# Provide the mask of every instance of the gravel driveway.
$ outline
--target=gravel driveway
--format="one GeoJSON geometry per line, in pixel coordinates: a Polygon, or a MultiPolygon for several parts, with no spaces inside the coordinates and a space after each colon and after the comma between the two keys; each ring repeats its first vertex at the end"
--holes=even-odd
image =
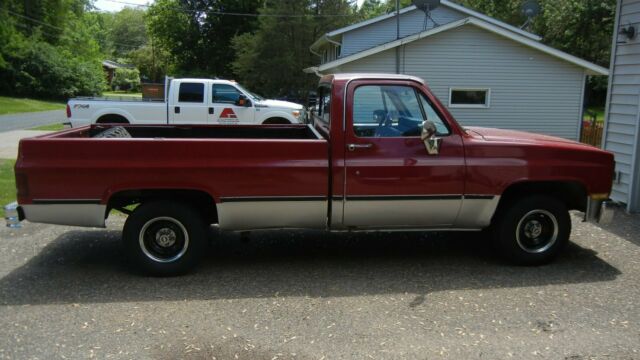
{"type": "Polygon", "coordinates": [[[541,267],[510,267],[493,258],[485,243],[474,234],[441,234],[399,233],[371,234],[329,234],[321,232],[253,232],[246,243],[237,233],[219,236],[203,266],[193,275],[174,278],[148,278],[132,274],[124,261],[119,241],[122,218],[114,219],[107,230],[28,224],[21,231],[0,228],[0,358],[35,358],[270,359],[524,359],[533,358],[564,359],[640,359],[640,217],[618,213],[614,224],[605,230],[574,218],[573,243],[556,263],[541,267]]]}

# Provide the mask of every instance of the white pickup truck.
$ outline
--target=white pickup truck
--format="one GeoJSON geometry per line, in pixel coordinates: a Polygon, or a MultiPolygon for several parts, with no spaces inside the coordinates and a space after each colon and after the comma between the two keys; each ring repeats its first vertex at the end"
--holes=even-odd
{"type": "Polygon", "coordinates": [[[166,124],[279,124],[304,123],[305,112],[302,105],[290,102],[265,99],[246,90],[234,81],[214,79],[184,79],[168,79],[165,83],[165,99],[155,100],[132,98],[109,99],[88,97],[70,99],[67,105],[67,115],[72,127],[76,127],[94,123],[166,124]]]}

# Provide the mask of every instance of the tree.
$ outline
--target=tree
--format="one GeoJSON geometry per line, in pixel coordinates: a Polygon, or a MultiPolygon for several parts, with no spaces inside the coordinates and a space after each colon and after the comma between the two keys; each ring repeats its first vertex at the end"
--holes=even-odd
{"type": "Polygon", "coordinates": [[[148,80],[154,82],[160,82],[164,75],[168,74],[172,68],[171,66],[169,53],[164,49],[154,46],[148,45],[127,53],[127,62],[134,65],[140,72],[140,75],[143,80],[148,80]]]}
{"type": "Polygon", "coordinates": [[[86,17],[87,2],[83,0],[66,0],[34,1],[6,0],[0,8],[0,35],[3,40],[0,44],[0,94],[49,98],[63,98],[79,95],[90,95],[101,92],[105,83],[104,75],[100,63],[101,58],[100,47],[93,37],[90,20],[86,17]]]}
{"type": "Polygon", "coordinates": [[[356,17],[355,10],[347,0],[287,0],[278,2],[260,10],[259,28],[254,32],[236,36],[232,42],[236,57],[233,63],[233,70],[237,78],[253,90],[268,96],[279,96],[288,95],[298,98],[304,98],[304,92],[315,87],[317,76],[302,73],[302,69],[314,65],[317,59],[309,51],[309,47],[321,34],[352,22],[356,17]],[[285,14],[290,16],[276,16],[285,14]]]}
{"type": "Polygon", "coordinates": [[[116,58],[125,57],[129,52],[146,45],[148,41],[147,32],[145,21],[146,11],[139,9],[126,7],[113,15],[107,24],[107,37],[109,45],[113,50],[113,56],[116,58]]]}
{"type": "Polygon", "coordinates": [[[257,23],[256,17],[250,16],[240,16],[228,15],[233,13],[246,14],[256,14],[262,0],[158,0],[148,10],[148,20],[149,30],[159,46],[170,53],[178,75],[195,75],[229,77],[233,76],[231,64],[234,58],[234,54],[231,48],[231,39],[235,36],[254,30],[257,23]]]}

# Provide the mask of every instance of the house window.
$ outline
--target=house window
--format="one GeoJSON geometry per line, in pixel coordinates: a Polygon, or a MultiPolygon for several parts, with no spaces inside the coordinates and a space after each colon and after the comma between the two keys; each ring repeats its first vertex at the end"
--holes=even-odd
{"type": "Polygon", "coordinates": [[[449,99],[449,107],[456,108],[490,108],[490,89],[486,88],[450,88],[449,99]]]}

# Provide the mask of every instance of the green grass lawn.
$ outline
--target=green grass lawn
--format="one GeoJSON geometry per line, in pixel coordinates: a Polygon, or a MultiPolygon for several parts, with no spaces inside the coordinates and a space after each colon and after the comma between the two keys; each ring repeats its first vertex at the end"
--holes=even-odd
{"type": "Polygon", "coordinates": [[[103,91],[103,96],[110,97],[125,97],[140,98],[142,97],[142,93],[136,93],[121,91],[105,91],[104,93],[103,91]]]}
{"type": "Polygon", "coordinates": [[[591,113],[595,113],[596,115],[596,121],[599,122],[604,122],[604,107],[600,106],[592,106],[585,109],[588,111],[585,111],[583,120],[588,121],[592,120],[591,119],[591,113]]]}
{"type": "Polygon", "coordinates": [[[29,129],[30,130],[35,130],[54,131],[59,131],[64,129],[65,128],[63,124],[61,123],[57,123],[59,124],[54,124],[44,125],[36,127],[29,129]]]}
{"type": "Polygon", "coordinates": [[[14,173],[14,168],[15,160],[10,160],[0,159],[0,213],[4,218],[4,205],[16,200],[16,193],[14,173]]]}
{"type": "Polygon", "coordinates": [[[65,103],[38,100],[23,98],[13,98],[0,96],[0,115],[17,113],[32,112],[65,109],[65,103]]]}

